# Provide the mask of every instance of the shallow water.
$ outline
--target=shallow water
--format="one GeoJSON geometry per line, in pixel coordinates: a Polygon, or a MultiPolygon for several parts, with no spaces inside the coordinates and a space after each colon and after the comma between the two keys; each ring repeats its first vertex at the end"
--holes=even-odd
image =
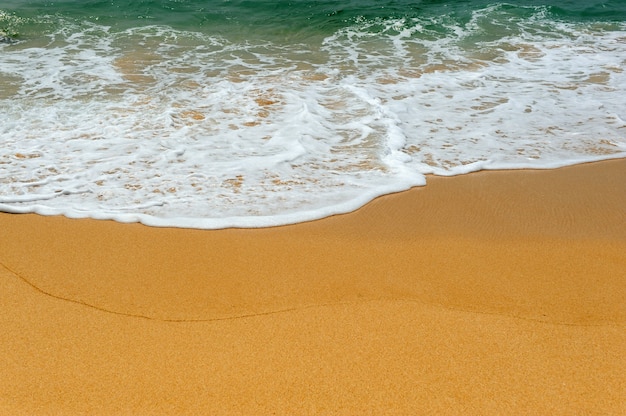
{"type": "Polygon", "coordinates": [[[621,2],[538,2],[498,3],[490,1],[442,2],[284,1],[72,1],[48,2],[11,0],[0,8],[0,108],[4,119],[0,126],[0,210],[136,221],[151,225],[208,228],[269,226],[304,221],[355,209],[377,196],[425,184],[425,174],[454,175],[485,169],[552,168],[581,162],[626,156],[626,75],[626,6],[621,2]]]}

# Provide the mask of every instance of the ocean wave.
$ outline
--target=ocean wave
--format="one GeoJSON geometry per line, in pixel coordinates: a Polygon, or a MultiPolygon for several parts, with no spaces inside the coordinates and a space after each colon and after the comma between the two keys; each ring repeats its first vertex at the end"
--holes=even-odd
{"type": "Polygon", "coordinates": [[[408,17],[399,15],[345,18],[342,26],[306,39],[299,37],[279,40],[264,36],[243,36],[237,31],[181,30],[168,25],[150,24],[119,27],[59,15],[41,36],[21,37],[19,43],[4,45],[0,60],[0,107],[5,121],[0,126],[0,210],[137,221],[151,225],[208,228],[269,226],[304,221],[353,210],[379,195],[424,185],[426,174],[456,175],[484,169],[552,168],[581,162],[626,156],[626,116],[622,103],[625,90],[626,23],[556,20],[547,6],[515,6],[499,4],[468,10],[408,17]]]}

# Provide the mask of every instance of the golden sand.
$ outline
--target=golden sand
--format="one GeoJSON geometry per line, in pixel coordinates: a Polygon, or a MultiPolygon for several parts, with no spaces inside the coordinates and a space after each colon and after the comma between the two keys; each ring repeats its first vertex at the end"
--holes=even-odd
{"type": "Polygon", "coordinates": [[[378,199],[353,213],[297,225],[265,229],[208,231],[152,228],[143,225],[0,213],[0,357],[0,415],[294,414],[626,414],[626,159],[545,171],[482,172],[453,178],[430,177],[428,186],[378,199]]]}

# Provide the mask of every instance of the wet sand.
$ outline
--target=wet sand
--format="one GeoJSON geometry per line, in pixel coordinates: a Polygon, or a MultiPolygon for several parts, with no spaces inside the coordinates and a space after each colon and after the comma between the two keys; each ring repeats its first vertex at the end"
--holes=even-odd
{"type": "Polygon", "coordinates": [[[152,228],[141,225],[29,215],[0,214],[0,354],[0,415],[289,414],[626,414],[626,158],[547,171],[482,172],[453,178],[429,177],[428,186],[378,199],[353,213],[297,225],[265,229],[211,231],[152,228]]]}

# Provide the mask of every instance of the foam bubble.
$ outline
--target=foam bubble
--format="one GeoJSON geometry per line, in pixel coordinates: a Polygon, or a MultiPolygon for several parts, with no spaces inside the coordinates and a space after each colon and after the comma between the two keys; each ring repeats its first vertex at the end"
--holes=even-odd
{"type": "Polygon", "coordinates": [[[498,7],[477,11],[465,25],[447,16],[417,19],[361,19],[327,37],[322,44],[279,44],[271,42],[235,42],[223,37],[150,26],[120,31],[92,24],[66,28],[41,44],[20,43],[4,49],[0,59],[0,107],[5,121],[0,126],[0,210],[135,221],[150,225],[207,228],[270,226],[309,220],[356,209],[377,196],[425,184],[425,174],[454,175],[484,169],[549,168],[587,161],[626,156],[623,58],[626,54],[626,27],[598,28],[591,25],[547,22],[540,7],[513,21],[498,7]],[[495,37],[496,30],[485,28],[497,24],[514,25],[495,37]]]}

